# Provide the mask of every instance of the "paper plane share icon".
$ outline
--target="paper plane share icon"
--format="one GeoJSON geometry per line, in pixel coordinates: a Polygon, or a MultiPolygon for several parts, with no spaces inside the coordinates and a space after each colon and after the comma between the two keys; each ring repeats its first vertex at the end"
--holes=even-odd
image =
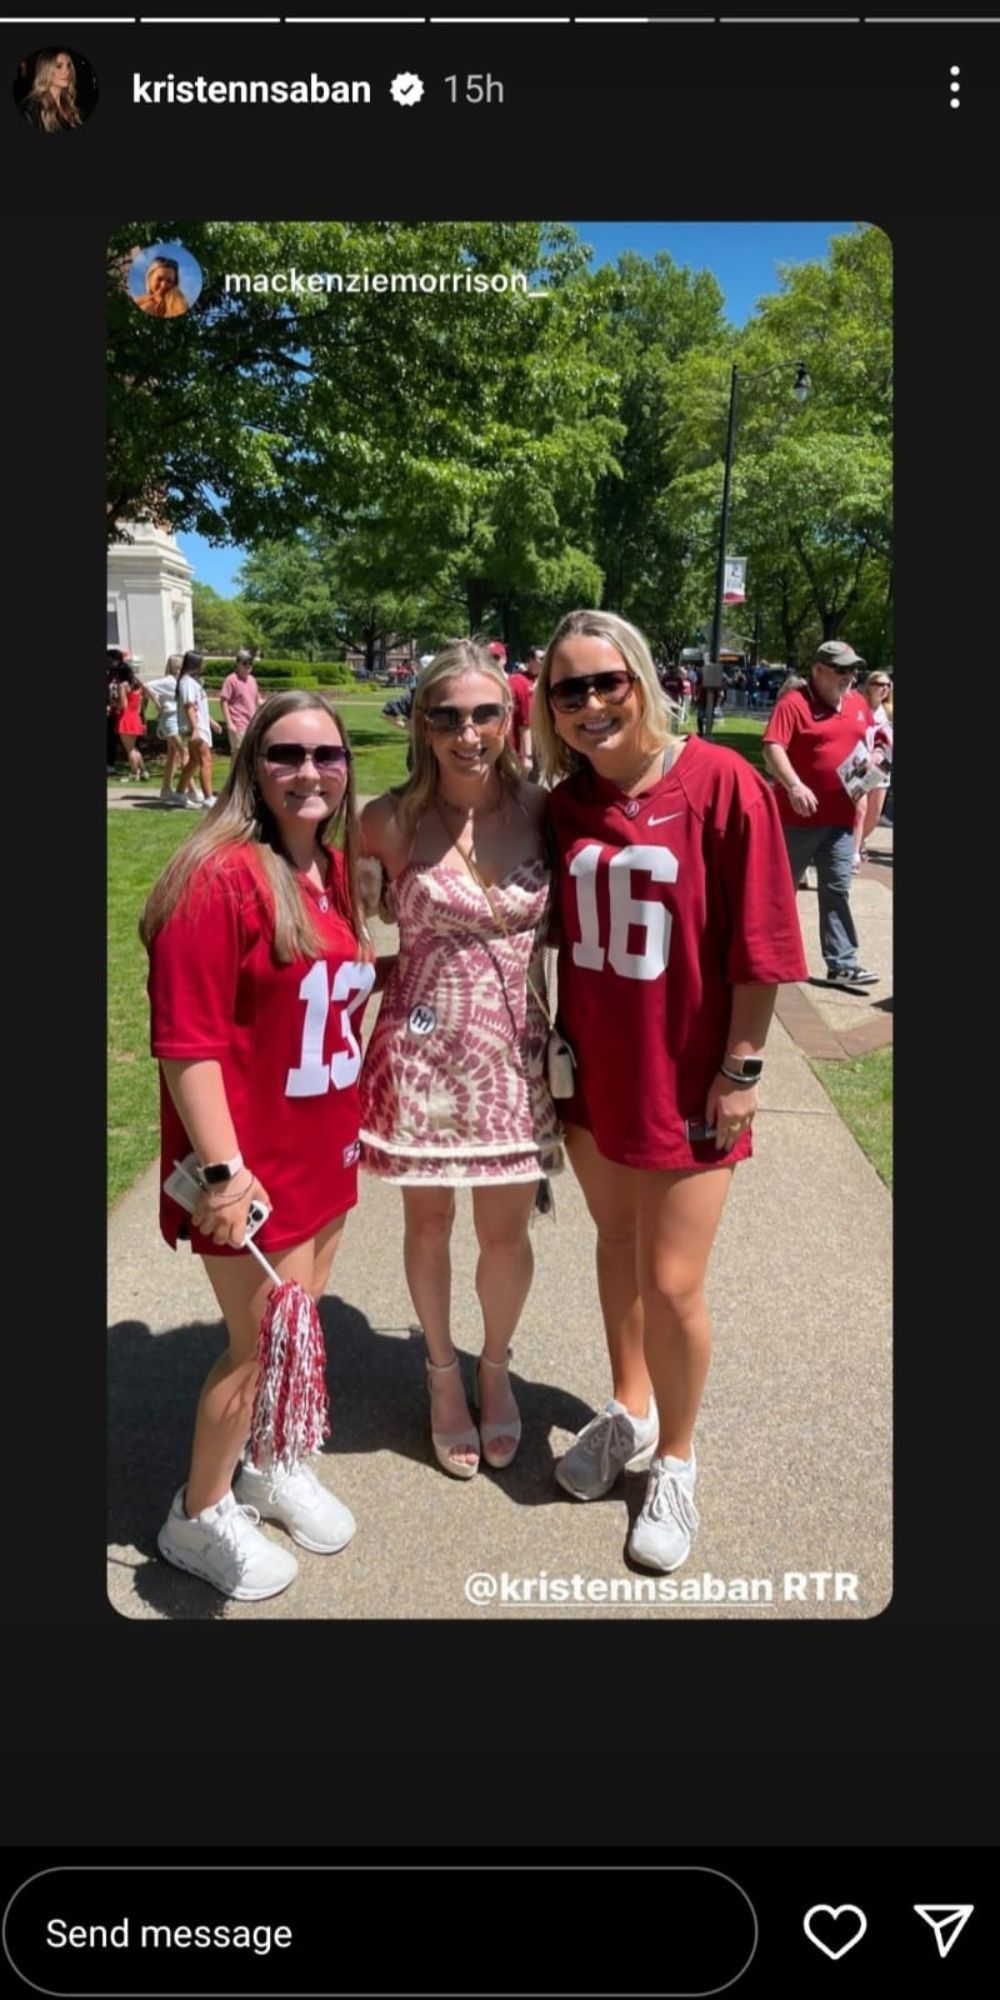
{"type": "Polygon", "coordinates": [[[974,1905],[913,1905],[915,1912],[927,1922],[933,1930],[940,1958],[945,1959],[963,1930],[974,1909],[974,1905]]]}

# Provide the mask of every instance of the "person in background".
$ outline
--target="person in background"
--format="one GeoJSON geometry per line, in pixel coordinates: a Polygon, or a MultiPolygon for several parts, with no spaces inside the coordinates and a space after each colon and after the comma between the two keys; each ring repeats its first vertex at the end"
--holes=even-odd
{"type": "Polygon", "coordinates": [[[644,1503],[629,1536],[629,1554],[645,1567],[669,1573],[687,1559],[696,1527],[694,1434],[712,1350],[705,1286],[712,1249],[737,1162],[750,1157],[765,1043],[779,983],[803,978],[806,968],[781,828],[770,789],[746,758],[695,735],[677,736],[643,634],[613,613],[582,609],[565,616],[550,641],[534,702],[536,736],[550,780],[549,821],[559,860],[558,1023],[576,1057],[574,1096],[561,1102],[568,1154],[596,1228],[597,1281],[610,1363],[613,1396],[558,1463],[557,1481],[574,1499],[592,1501],[609,1492],[623,1471],[649,1468],[644,1503]]]}
{"type": "MultiPolygon", "coordinates": [[[[520,764],[526,776],[530,778],[534,762],[531,729],[531,705],[534,682],[514,663],[510,668],[507,676],[511,699],[511,707],[508,738],[512,752],[520,764]]],[[[500,659],[500,663],[506,665],[506,653],[498,641],[486,648],[493,657],[500,659]]]]}
{"type": "Polygon", "coordinates": [[[372,953],[357,893],[357,829],[350,745],[336,712],[319,693],[295,690],[274,696],[254,716],[214,812],[179,848],[150,892],[139,930],[149,955],[151,1049],[161,1068],[161,1234],[173,1249],[186,1240],[200,1256],[228,1334],[228,1345],[202,1385],[189,1470],[156,1540],[163,1558],[233,1598],[260,1601],[288,1587],[298,1572],[294,1556],[259,1532],[260,1518],[278,1521],[297,1544],[316,1554],[335,1554],[355,1534],[355,1518],[304,1463],[293,1473],[263,1472],[246,1455],[233,1492],[233,1478],[249,1436],[258,1371],[257,1342],[271,1282],[242,1246],[253,1199],[271,1209],[256,1239],[281,1279],[299,1283],[319,1300],[357,1192],[359,1048],[354,1025],[375,981],[372,953]],[[190,1216],[165,1189],[173,1165],[195,1151],[201,1192],[190,1216]]]}
{"type": "Polygon", "coordinates": [[[857,932],[850,906],[854,848],[855,803],[839,773],[873,724],[868,702],[852,691],[856,672],[866,664],[846,642],[831,640],[817,647],[807,681],[791,675],[766,725],[763,741],[764,763],[775,780],[775,793],[794,883],[798,888],[809,864],[816,865],[820,940],[827,969],[827,984],[849,992],[861,991],[878,982],[879,975],[860,964],[857,932]]]}
{"type": "Polygon", "coordinates": [[[231,756],[235,756],[248,726],[261,701],[259,686],[252,672],[253,656],[249,650],[241,649],[235,656],[234,670],[224,680],[220,693],[220,704],[229,742],[231,756]]]}
{"type": "Polygon", "coordinates": [[[148,782],[149,776],[138,745],[145,732],[143,712],[144,688],[130,666],[124,660],[119,669],[115,684],[114,701],[118,742],[126,757],[129,767],[127,782],[148,782]]]}
{"type": "Polygon", "coordinates": [[[668,699],[674,706],[681,726],[686,723],[689,711],[691,696],[691,683],[682,665],[667,665],[659,675],[662,687],[668,699]]]}
{"type": "Polygon", "coordinates": [[[888,674],[874,670],[868,674],[861,691],[872,712],[872,725],[866,733],[866,744],[872,756],[884,762],[885,782],[864,795],[857,803],[854,831],[854,872],[870,859],[866,844],[880,821],[889,791],[893,742],[892,701],[892,684],[888,674]]]}
{"type": "Polygon", "coordinates": [[[181,673],[178,683],[178,711],[186,752],[178,791],[186,806],[196,809],[200,806],[211,808],[217,803],[212,788],[212,733],[221,734],[221,725],[211,716],[208,696],[203,686],[204,654],[190,649],[183,657],[181,673]],[[194,799],[193,788],[196,780],[200,781],[202,799],[194,799]]]}
{"type": "MultiPolygon", "coordinates": [[[[537,646],[531,646],[526,654],[522,670],[528,682],[532,698],[544,658],[544,648],[537,646]]],[[[526,767],[528,775],[532,782],[537,783],[541,782],[541,770],[540,759],[530,731],[530,701],[529,703],[529,740],[531,744],[531,754],[530,767],[526,767]]]]}
{"type": "Polygon", "coordinates": [[[117,775],[117,762],[119,745],[118,718],[120,712],[118,702],[118,684],[125,655],[121,648],[109,647],[107,653],[106,680],[106,754],[107,776],[117,775]]]}
{"type": "MultiPolygon", "coordinates": [[[[408,686],[403,692],[387,701],[381,709],[382,717],[392,722],[394,726],[405,731],[410,739],[411,722],[414,700],[414,689],[408,686]]],[[[413,752],[412,741],[408,740],[406,756],[406,769],[409,773],[413,767],[413,752]]]]}
{"type": "Polygon", "coordinates": [[[184,759],[184,750],[179,728],[177,687],[183,656],[176,654],[168,657],[163,676],[143,682],[144,689],[157,705],[157,732],[165,747],[165,761],[160,792],[160,802],[173,807],[185,803],[173,789],[173,781],[184,759]]]}

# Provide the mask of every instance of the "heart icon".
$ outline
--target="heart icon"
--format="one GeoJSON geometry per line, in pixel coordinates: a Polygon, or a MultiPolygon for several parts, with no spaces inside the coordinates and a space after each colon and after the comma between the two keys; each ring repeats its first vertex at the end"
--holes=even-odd
{"type": "Polygon", "coordinates": [[[867,1930],[867,1920],[864,1912],[857,1905],[843,1905],[835,1907],[828,1905],[815,1905],[808,1910],[804,1919],[804,1931],[811,1941],[832,1960],[838,1960],[860,1942],[867,1930]],[[813,1920],[823,1917],[831,1919],[834,1926],[843,1931],[844,1927],[839,1921],[844,1918],[856,1920],[848,1925],[851,1934],[836,1948],[817,1933],[813,1920]]]}

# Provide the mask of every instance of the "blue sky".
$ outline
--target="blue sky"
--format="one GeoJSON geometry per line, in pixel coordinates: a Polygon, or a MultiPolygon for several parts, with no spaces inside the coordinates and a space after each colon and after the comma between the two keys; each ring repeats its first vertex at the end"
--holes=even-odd
{"type": "MultiPolygon", "coordinates": [[[[593,247],[592,267],[615,261],[625,249],[650,258],[658,250],[667,250],[676,264],[712,271],[724,292],[726,316],[735,327],[744,325],[760,297],[778,290],[777,263],[822,260],[827,256],[831,236],[851,232],[852,222],[575,222],[581,238],[593,247]]],[[[184,533],[177,538],[183,552],[194,565],[197,580],[210,585],[225,597],[234,594],[235,576],[245,554],[242,549],[212,547],[199,536],[184,533]]],[[[160,246],[169,254],[176,254],[170,246],[160,246]]]]}

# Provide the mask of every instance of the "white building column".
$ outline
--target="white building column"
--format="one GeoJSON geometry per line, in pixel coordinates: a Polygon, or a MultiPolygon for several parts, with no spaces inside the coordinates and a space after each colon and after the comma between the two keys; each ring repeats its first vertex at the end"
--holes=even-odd
{"type": "Polygon", "coordinates": [[[194,647],[192,596],[193,567],[182,554],[171,532],[150,522],[127,523],[130,540],[111,544],[108,553],[107,591],[108,613],[108,642],[120,645],[148,671],[162,671],[169,654],[187,652],[194,647]]]}

